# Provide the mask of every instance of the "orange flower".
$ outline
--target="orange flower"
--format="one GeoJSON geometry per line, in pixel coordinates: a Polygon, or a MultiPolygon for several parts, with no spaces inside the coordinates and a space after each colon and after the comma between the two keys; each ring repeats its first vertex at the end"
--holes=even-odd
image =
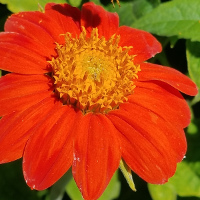
{"type": "Polygon", "coordinates": [[[177,163],[183,159],[186,151],[186,141],[183,129],[190,123],[190,111],[179,91],[191,95],[197,95],[197,89],[194,83],[184,75],[174,69],[143,62],[161,51],[161,46],[153,36],[146,32],[125,26],[119,27],[117,14],[108,12],[93,3],[84,4],[81,11],[67,4],[58,4],[48,3],[45,8],[45,13],[39,12],[23,12],[13,15],[6,21],[5,32],[0,33],[0,68],[11,72],[0,79],[0,116],[4,116],[0,121],[0,163],[6,163],[23,157],[23,171],[26,182],[33,189],[42,190],[51,186],[72,166],[73,176],[82,194],[85,199],[97,199],[105,189],[114,173],[118,169],[121,157],[132,170],[147,182],[158,184],[165,183],[175,172],[177,163]]]}

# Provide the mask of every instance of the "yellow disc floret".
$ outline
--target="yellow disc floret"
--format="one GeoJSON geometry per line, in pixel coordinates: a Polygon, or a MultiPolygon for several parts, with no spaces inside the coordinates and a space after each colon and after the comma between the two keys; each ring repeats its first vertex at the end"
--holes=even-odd
{"type": "Polygon", "coordinates": [[[64,104],[75,106],[83,111],[83,113],[90,112],[107,112],[118,107],[119,104],[127,100],[127,96],[133,93],[134,87],[133,79],[137,78],[137,73],[140,69],[139,65],[137,66],[133,64],[134,56],[127,54],[131,47],[122,47],[118,45],[120,38],[118,35],[114,35],[108,40],[103,37],[99,37],[97,28],[93,29],[90,36],[88,36],[84,27],[83,27],[79,37],[73,38],[70,33],[65,34],[65,45],[57,44],[56,48],[58,56],[50,61],[53,71],[53,75],[55,87],[55,92],[58,93],[64,104]]]}

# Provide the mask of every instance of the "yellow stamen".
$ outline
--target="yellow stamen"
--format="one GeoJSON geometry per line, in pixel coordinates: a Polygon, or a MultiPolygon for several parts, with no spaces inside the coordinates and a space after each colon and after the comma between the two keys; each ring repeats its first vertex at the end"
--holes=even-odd
{"type": "MultiPolygon", "coordinates": [[[[114,0],[111,0],[111,2],[113,5],[113,7],[115,7],[114,2],[114,0]]],[[[120,8],[120,4],[119,0],[116,0],[117,3],[120,8]]]]}
{"type": "Polygon", "coordinates": [[[120,36],[113,35],[108,41],[103,37],[99,37],[97,28],[94,28],[91,33],[90,37],[88,36],[84,27],[82,27],[82,31],[79,36],[80,37],[73,38],[70,33],[65,34],[65,45],[57,44],[57,50],[58,56],[50,61],[53,71],[55,90],[58,93],[64,104],[71,105],[82,110],[83,113],[90,112],[107,112],[110,110],[118,108],[119,104],[127,100],[127,96],[133,93],[134,87],[133,79],[137,78],[137,72],[140,71],[140,67],[133,64],[134,56],[127,53],[133,47],[120,47],[118,44],[120,40],[120,36]]]}

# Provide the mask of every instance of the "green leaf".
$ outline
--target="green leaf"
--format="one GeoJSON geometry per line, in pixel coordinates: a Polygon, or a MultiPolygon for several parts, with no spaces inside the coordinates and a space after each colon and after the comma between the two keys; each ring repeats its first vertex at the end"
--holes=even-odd
{"type": "Polygon", "coordinates": [[[132,25],[134,21],[135,21],[142,16],[153,10],[153,8],[154,8],[159,5],[160,1],[161,0],[136,0],[124,1],[120,1],[120,8],[119,6],[115,6],[113,9],[113,5],[109,2],[111,1],[109,0],[108,1],[106,5],[102,5],[100,0],[90,0],[93,2],[104,7],[104,8],[110,12],[117,12],[119,16],[120,20],[120,27],[121,25],[125,25],[129,26],[132,25]]]}
{"type": "Polygon", "coordinates": [[[118,171],[116,171],[111,180],[108,186],[102,195],[98,200],[108,200],[115,199],[119,196],[120,192],[121,185],[119,180],[118,179],[118,171]]]}
{"type": "Polygon", "coordinates": [[[42,198],[40,198],[37,191],[36,190],[32,190],[27,186],[22,173],[22,161],[20,158],[20,160],[10,163],[0,165],[0,199],[3,200],[42,200],[42,198]]]}
{"type": "MultiPolygon", "coordinates": [[[[188,65],[188,69],[190,76],[195,83],[197,84],[198,88],[200,88],[200,42],[192,42],[188,40],[186,43],[186,53],[188,65]]],[[[200,94],[198,94],[195,98],[193,102],[194,103],[200,101],[200,94]]]]}
{"type": "MultiPolygon", "coordinates": [[[[107,200],[114,199],[118,197],[120,193],[120,187],[121,187],[120,183],[118,179],[118,170],[113,176],[109,184],[106,189],[102,195],[98,200],[107,200]]],[[[68,194],[71,199],[79,200],[83,200],[82,196],[74,180],[75,179],[71,179],[71,180],[67,186],[66,189],[67,194],[68,194]]]]}
{"type": "Polygon", "coordinates": [[[69,181],[69,182],[66,187],[66,191],[68,195],[70,198],[70,199],[83,200],[82,196],[73,178],[69,181]]]}
{"type": "Polygon", "coordinates": [[[62,178],[57,181],[51,188],[51,190],[49,198],[51,200],[62,200],[63,198],[63,197],[65,190],[66,186],[72,178],[72,174],[71,170],[72,169],[68,170],[68,172],[63,175],[62,178]]]}
{"type": "Polygon", "coordinates": [[[200,197],[200,178],[198,175],[193,169],[192,165],[189,165],[191,164],[186,162],[182,162],[178,164],[177,170],[175,175],[170,179],[169,183],[174,186],[174,187],[176,191],[179,196],[193,196],[200,197]]]}
{"type": "MultiPolygon", "coordinates": [[[[108,3],[106,5],[102,5],[100,0],[93,0],[91,1],[95,3],[95,4],[103,6],[107,11],[112,12],[117,12],[117,13],[120,17],[120,25],[131,25],[136,18],[135,17],[133,12],[132,11],[134,2],[133,1],[129,2],[124,2],[120,1],[120,3],[121,7],[120,8],[117,4],[117,6],[113,7],[112,3],[108,0],[108,3]]],[[[116,2],[115,3],[116,5],[116,2]]]]}
{"type": "Polygon", "coordinates": [[[119,16],[119,20],[120,26],[123,25],[125,25],[130,26],[133,22],[134,21],[136,20],[136,16],[134,14],[133,10],[134,2],[132,1],[133,2],[129,2],[123,3],[125,2],[120,2],[121,7],[115,6],[115,8],[112,8],[109,4],[109,7],[107,7],[107,10],[111,12],[117,12],[119,16]]]}
{"type": "Polygon", "coordinates": [[[79,7],[81,5],[82,1],[83,0],[69,0],[66,2],[75,7],[79,7]]]}
{"type": "Polygon", "coordinates": [[[193,118],[191,124],[193,128],[192,128],[189,126],[187,130],[187,135],[188,150],[186,156],[186,160],[188,163],[188,164],[196,174],[200,177],[200,148],[199,144],[200,138],[200,119],[196,118],[193,118]]]}
{"type": "MultiPolygon", "coordinates": [[[[187,133],[191,135],[193,135],[198,134],[200,127],[199,129],[200,125],[200,120],[194,119],[193,119],[187,128],[187,133]]],[[[193,149],[194,146],[193,141],[191,145],[193,149]]],[[[187,152],[190,153],[190,152],[191,151],[187,152]]],[[[199,147],[194,147],[197,148],[199,147]]],[[[194,153],[193,151],[192,154],[194,153]]],[[[194,151],[196,151],[195,149],[194,151]]]]}
{"type": "MultiPolygon", "coordinates": [[[[5,4],[7,4],[9,10],[14,13],[22,11],[29,11],[40,10],[39,6],[40,7],[41,5],[44,9],[44,6],[49,2],[53,2],[49,0],[27,0],[29,1],[25,0],[0,0],[0,3],[5,4]]],[[[66,3],[66,0],[53,0],[54,3],[66,3]]]]}
{"type": "Polygon", "coordinates": [[[149,184],[148,187],[153,200],[176,200],[177,195],[185,197],[192,196],[200,197],[200,178],[198,175],[193,169],[192,165],[189,163],[182,161],[184,162],[179,163],[175,174],[169,181],[169,182],[163,185],[153,185],[149,184]]]}
{"type": "Polygon", "coordinates": [[[153,200],[175,200],[177,199],[177,195],[175,189],[172,185],[168,184],[160,185],[156,185],[148,184],[148,188],[151,196],[153,200]]]}
{"type": "Polygon", "coordinates": [[[200,92],[198,92],[198,93],[194,98],[191,103],[193,104],[191,105],[193,105],[199,102],[200,100],[200,92]]]}
{"type": "Polygon", "coordinates": [[[192,40],[193,41],[200,41],[200,11],[199,13],[200,7],[200,1],[194,0],[175,0],[164,3],[161,4],[152,11],[132,24],[133,27],[145,30],[161,36],[176,36],[179,38],[188,38],[192,40]]]}
{"type": "Polygon", "coordinates": [[[186,156],[186,158],[182,162],[178,164],[177,169],[175,174],[171,179],[170,177],[169,182],[163,185],[150,185],[149,183],[149,190],[153,200],[164,200],[168,200],[167,198],[168,197],[163,198],[166,194],[166,190],[169,190],[169,193],[171,197],[169,200],[173,200],[172,192],[173,194],[173,192],[177,195],[181,196],[182,197],[200,197],[200,149],[199,145],[200,137],[200,119],[193,119],[191,123],[193,125],[187,129],[187,135],[188,146],[188,150],[186,156]]]}
{"type": "Polygon", "coordinates": [[[137,19],[138,19],[145,15],[149,13],[160,4],[160,1],[158,0],[135,0],[133,3],[133,12],[136,18],[137,19]]]}

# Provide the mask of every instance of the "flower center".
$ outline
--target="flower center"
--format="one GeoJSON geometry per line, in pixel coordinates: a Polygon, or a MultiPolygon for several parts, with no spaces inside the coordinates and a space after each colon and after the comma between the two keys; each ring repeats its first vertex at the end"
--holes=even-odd
{"type": "Polygon", "coordinates": [[[103,37],[99,38],[98,29],[94,28],[91,33],[90,37],[87,36],[85,28],[83,26],[83,30],[80,34],[79,37],[73,38],[70,33],[65,33],[65,44],[63,45],[57,44],[57,50],[58,56],[49,62],[52,65],[55,88],[55,92],[58,93],[63,103],[70,105],[82,110],[83,113],[92,112],[100,112],[104,113],[110,110],[118,108],[119,104],[127,100],[127,96],[133,93],[135,86],[133,82],[133,79],[137,78],[137,73],[140,69],[139,65],[135,66],[133,62],[134,56],[127,54],[131,47],[122,47],[118,45],[120,38],[120,36],[113,35],[108,41],[103,37]]]}

